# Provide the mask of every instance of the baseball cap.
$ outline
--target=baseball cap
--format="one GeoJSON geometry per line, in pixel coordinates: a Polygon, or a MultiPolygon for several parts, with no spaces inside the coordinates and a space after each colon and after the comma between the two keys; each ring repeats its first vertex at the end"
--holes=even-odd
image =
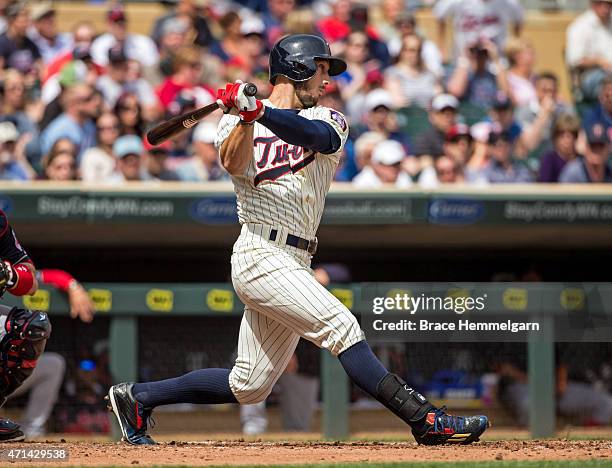
{"type": "Polygon", "coordinates": [[[19,136],[19,133],[16,127],[12,122],[8,121],[3,121],[5,122],[0,122],[0,143],[4,143],[12,141],[16,142],[19,136]]]}
{"type": "Polygon", "coordinates": [[[435,111],[440,111],[447,108],[451,108],[455,110],[459,109],[459,102],[455,96],[448,94],[439,94],[433,98],[432,103],[432,109],[435,111]]]}
{"type": "Polygon", "coordinates": [[[113,47],[109,49],[108,54],[109,63],[116,64],[125,63],[128,59],[123,48],[119,46],[117,47],[113,47]]]}
{"type": "Polygon", "coordinates": [[[55,14],[55,10],[51,2],[43,2],[39,3],[32,4],[31,11],[31,17],[33,21],[37,21],[42,19],[50,15],[55,14]]]}
{"type": "Polygon", "coordinates": [[[74,60],[89,60],[93,57],[91,57],[90,47],[87,45],[82,44],[78,44],[74,47],[72,55],[74,60]]]}
{"type": "Polygon", "coordinates": [[[134,135],[125,135],[118,138],[113,145],[113,152],[117,158],[122,158],[131,154],[141,155],[144,148],[142,142],[140,138],[134,135]]]}
{"type": "Polygon", "coordinates": [[[467,137],[472,140],[471,132],[470,134],[470,128],[466,125],[462,123],[458,123],[450,128],[447,132],[445,136],[445,141],[452,141],[456,138],[461,137],[467,137]]]}
{"type": "Polygon", "coordinates": [[[372,161],[385,165],[391,166],[401,162],[405,158],[406,154],[402,145],[398,142],[394,140],[386,140],[377,145],[372,154],[372,161]]]}
{"type": "Polygon", "coordinates": [[[182,20],[178,18],[170,18],[163,22],[162,27],[162,35],[164,36],[170,34],[182,34],[186,33],[189,28],[187,24],[182,20]]]}
{"type": "Polygon", "coordinates": [[[365,99],[365,108],[366,112],[370,112],[378,107],[383,106],[390,110],[394,108],[393,100],[390,93],[384,89],[378,88],[368,93],[365,99]]]}
{"type": "Polygon", "coordinates": [[[18,1],[14,3],[10,3],[6,8],[6,15],[8,19],[12,19],[16,17],[20,14],[25,10],[27,9],[27,3],[24,1],[18,1]]]}
{"type": "Polygon", "coordinates": [[[493,129],[495,130],[491,130],[488,136],[487,143],[491,145],[493,145],[500,141],[508,142],[512,141],[509,133],[505,131],[501,131],[497,129],[493,129]]]}
{"type": "Polygon", "coordinates": [[[69,87],[77,83],[84,81],[87,73],[87,67],[83,61],[79,60],[72,60],[64,65],[61,69],[58,79],[59,84],[64,87],[69,87]]]}
{"type": "Polygon", "coordinates": [[[125,22],[126,20],[125,12],[124,12],[123,8],[119,7],[114,7],[107,12],[107,20],[111,22],[125,22]]]}
{"type": "Polygon", "coordinates": [[[263,21],[257,17],[252,16],[242,20],[240,28],[240,31],[243,36],[251,35],[252,34],[263,35],[265,28],[263,21]]]}
{"type": "Polygon", "coordinates": [[[200,122],[196,127],[193,134],[193,141],[194,141],[212,144],[215,140],[217,132],[217,125],[211,122],[200,122]]]}
{"type": "Polygon", "coordinates": [[[610,142],[607,130],[601,123],[596,123],[591,126],[585,129],[586,137],[589,144],[609,144],[610,142]]]}

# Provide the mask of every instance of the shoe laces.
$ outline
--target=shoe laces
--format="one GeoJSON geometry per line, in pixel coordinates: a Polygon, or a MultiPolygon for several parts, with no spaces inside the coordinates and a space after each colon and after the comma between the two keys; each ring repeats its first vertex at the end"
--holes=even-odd
{"type": "Polygon", "coordinates": [[[442,406],[442,407],[434,411],[434,432],[444,432],[444,429],[449,428],[456,432],[463,431],[465,424],[465,417],[459,416],[455,416],[448,414],[445,412],[447,408],[446,406],[442,406]]]}

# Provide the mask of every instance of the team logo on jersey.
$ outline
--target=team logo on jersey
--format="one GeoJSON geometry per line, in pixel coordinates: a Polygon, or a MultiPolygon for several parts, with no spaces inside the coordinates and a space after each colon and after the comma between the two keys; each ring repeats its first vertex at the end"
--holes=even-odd
{"type": "Polygon", "coordinates": [[[303,147],[288,144],[281,140],[275,136],[269,137],[259,137],[254,139],[255,152],[256,156],[255,167],[257,171],[254,181],[255,186],[264,181],[269,180],[275,180],[284,175],[290,173],[295,173],[302,169],[314,160],[314,151],[305,152],[303,147]]]}
{"type": "Polygon", "coordinates": [[[332,110],[330,110],[331,115],[331,119],[337,123],[340,127],[343,132],[347,130],[347,124],[345,119],[339,112],[332,110]]]}

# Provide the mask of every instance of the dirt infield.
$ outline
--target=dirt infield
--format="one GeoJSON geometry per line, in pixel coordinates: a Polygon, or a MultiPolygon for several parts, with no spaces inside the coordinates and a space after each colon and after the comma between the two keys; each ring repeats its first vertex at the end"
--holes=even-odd
{"type": "MultiPolygon", "coordinates": [[[[367,462],[482,461],[505,460],[580,460],[591,459],[612,460],[612,440],[569,441],[563,440],[528,441],[486,441],[470,446],[423,447],[411,442],[345,442],[341,443],[307,442],[250,442],[238,440],[232,441],[189,442],[164,442],[157,446],[135,447],[117,443],[91,442],[65,442],[52,444],[70,450],[69,464],[63,463],[57,466],[77,465],[86,466],[113,465],[225,465],[260,464],[264,465],[314,463],[367,462]]],[[[46,444],[32,442],[17,446],[31,448],[42,447],[46,444]]],[[[16,463],[10,466],[21,465],[16,463]]]]}

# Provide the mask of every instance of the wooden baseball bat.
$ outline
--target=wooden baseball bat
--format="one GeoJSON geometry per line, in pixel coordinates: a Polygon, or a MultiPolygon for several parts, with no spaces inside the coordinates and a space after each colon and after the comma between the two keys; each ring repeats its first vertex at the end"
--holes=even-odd
{"type": "MultiPolygon", "coordinates": [[[[159,144],[187,129],[191,128],[196,125],[199,121],[207,116],[212,112],[219,108],[218,104],[215,102],[208,105],[172,118],[156,126],[147,133],[147,139],[150,144],[154,146],[159,144]]],[[[247,96],[255,96],[257,93],[257,87],[252,83],[246,83],[244,91],[247,96]]]]}

